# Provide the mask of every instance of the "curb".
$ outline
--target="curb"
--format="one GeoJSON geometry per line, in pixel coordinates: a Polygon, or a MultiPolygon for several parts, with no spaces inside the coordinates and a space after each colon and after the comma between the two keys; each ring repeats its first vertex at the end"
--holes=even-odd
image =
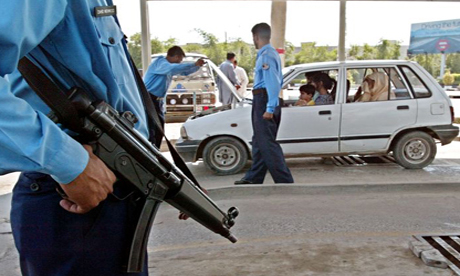
{"type": "Polygon", "coordinates": [[[235,186],[228,186],[208,189],[209,196],[214,200],[230,199],[236,197],[240,198],[256,196],[289,195],[318,195],[349,194],[361,192],[374,193],[393,192],[397,191],[404,192],[427,192],[451,190],[460,192],[460,182],[444,182],[440,183],[392,183],[364,184],[301,184],[271,184],[235,186]]]}

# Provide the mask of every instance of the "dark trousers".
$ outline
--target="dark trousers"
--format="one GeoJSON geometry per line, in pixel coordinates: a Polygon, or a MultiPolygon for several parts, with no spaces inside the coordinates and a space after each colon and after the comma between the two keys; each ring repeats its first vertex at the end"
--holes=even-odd
{"type": "MultiPolygon", "coordinates": [[[[158,115],[161,125],[161,127],[164,132],[165,120],[165,109],[163,100],[159,100],[154,96],[153,95],[152,100],[158,115]]],[[[163,135],[160,131],[155,128],[150,130],[150,141],[159,149],[160,149],[162,140],[163,139],[163,135]]]]}
{"type": "Polygon", "coordinates": [[[278,142],[275,142],[281,119],[281,107],[279,106],[275,109],[272,120],[267,120],[263,119],[263,114],[265,113],[268,100],[268,97],[266,93],[260,93],[253,96],[252,115],[253,136],[252,141],[252,166],[243,179],[259,184],[259,183],[263,183],[267,170],[269,171],[275,183],[293,183],[294,181],[290,172],[286,164],[282,150],[278,142]]]}
{"type": "Polygon", "coordinates": [[[59,276],[144,275],[148,275],[147,260],[144,265],[144,272],[128,274],[122,272],[122,265],[126,262],[128,250],[131,240],[133,220],[133,200],[118,201],[110,197],[94,209],[83,215],[72,214],[60,207],[59,202],[61,198],[55,190],[56,183],[50,176],[38,173],[22,173],[13,191],[11,222],[15,243],[19,252],[22,275],[27,276],[59,276]]]}

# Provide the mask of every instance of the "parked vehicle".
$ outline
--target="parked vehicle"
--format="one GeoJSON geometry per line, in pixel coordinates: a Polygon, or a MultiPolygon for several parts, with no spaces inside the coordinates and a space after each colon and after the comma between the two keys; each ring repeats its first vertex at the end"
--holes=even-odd
{"type": "MultiPolygon", "coordinates": [[[[284,78],[283,97],[285,101],[282,113],[282,119],[277,139],[281,145],[286,157],[357,155],[392,155],[398,164],[408,169],[418,169],[429,165],[435,157],[436,153],[435,139],[443,145],[449,144],[458,134],[459,128],[452,125],[454,113],[450,99],[432,76],[416,63],[407,61],[349,61],[305,64],[293,66],[283,69],[284,78]],[[304,82],[306,72],[325,72],[338,83],[330,92],[335,94],[334,104],[297,107],[292,105],[299,97],[298,87],[304,82]],[[388,90],[386,100],[362,102],[355,101],[354,95],[367,77],[375,72],[382,72],[386,77],[388,90]]],[[[187,120],[181,130],[181,137],[175,145],[186,161],[195,161],[202,158],[208,168],[220,175],[233,174],[239,172],[251,157],[251,143],[252,133],[250,101],[242,101],[233,108],[204,112],[187,120]]]]}
{"type": "MultiPolygon", "coordinates": [[[[207,63],[196,72],[187,76],[178,75],[174,76],[166,94],[166,121],[184,121],[191,115],[204,110],[215,107],[219,105],[218,92],[211,62],[207,59],[207,63]]],[[[186,56],[182,62],[195,62],[200,58],[208,59],[205,55],[190,53],[186,53],[186,56]]],[[[167,54],[156,54],[152,56],[152,61],[159,56],[163,56],[167,54]]]]}

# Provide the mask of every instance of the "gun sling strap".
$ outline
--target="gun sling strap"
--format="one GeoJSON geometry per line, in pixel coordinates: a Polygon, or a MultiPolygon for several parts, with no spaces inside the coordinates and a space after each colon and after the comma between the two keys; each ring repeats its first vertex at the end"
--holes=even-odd
{"type": "MultiPolygon", "coordinates": [[[[71,130],[78,133],[81,128],[78,113],[67,97],[66,93],[54,82],[36,65],[25,56],[19,62],[18,69],[28,84],[37,94],[54,112],[59,122],[71,130]]],[[[144,105],[145,112],[146,112],[150,129],[154,126],[155,131],[159,131],[164,137],[175,164],[186,176],[198,186],[200,186],[195,178],[177,151],[169,140],[165,135],[159,119],[156,108],[152,101],[141,77],[131,57],[129,56],[132,68],[135,74],[136,80],[144,105]]]]}

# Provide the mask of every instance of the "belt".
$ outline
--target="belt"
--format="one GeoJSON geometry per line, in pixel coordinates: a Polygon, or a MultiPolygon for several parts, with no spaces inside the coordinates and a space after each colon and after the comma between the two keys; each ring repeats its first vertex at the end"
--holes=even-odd
{"type": "Polygon", "coordinates": [[[255,95],[262,93],[266,94],[267,92],[265,88],[260,88],[258,89],[254,89],[252,90],[252,94],[255,95]]]}

